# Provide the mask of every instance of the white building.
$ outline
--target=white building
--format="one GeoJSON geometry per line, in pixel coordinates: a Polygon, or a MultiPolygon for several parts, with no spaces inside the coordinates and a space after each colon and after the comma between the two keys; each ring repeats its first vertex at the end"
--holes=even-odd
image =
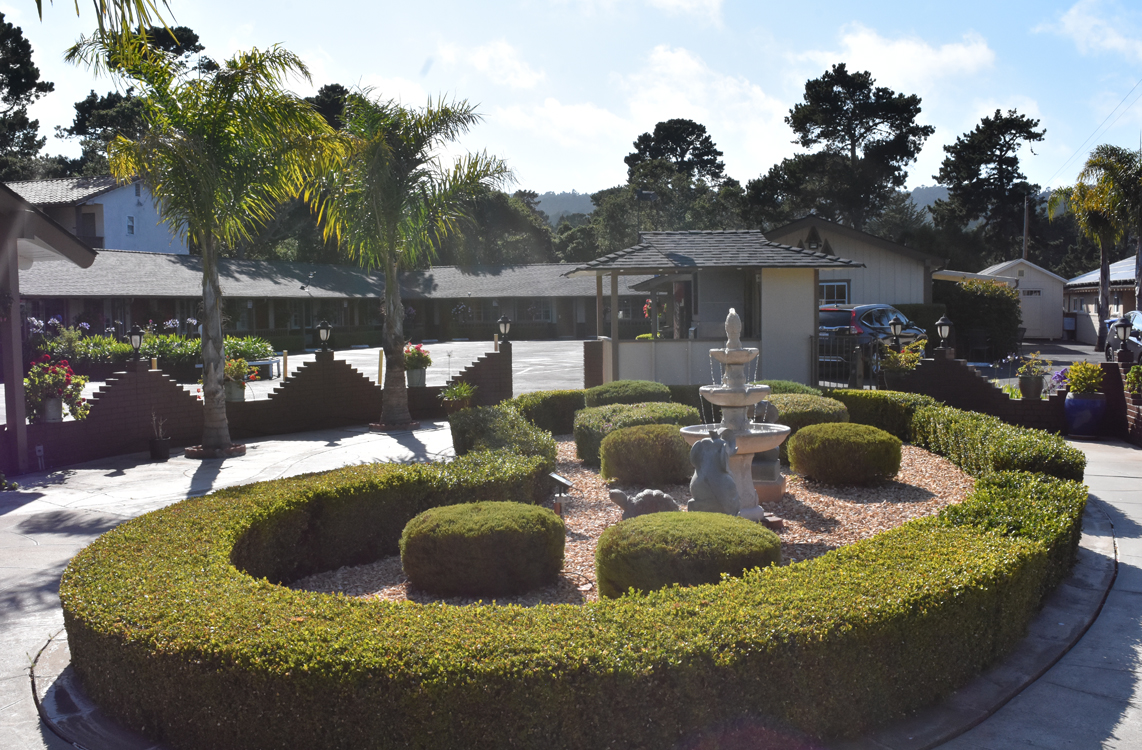
{"type": "Polygon", "coordinates": [[[120,185],[112,176],[100,176],[27,181],[6,183],[8,187],[26,201],[35,206],[90,247],[178,254],[188,254],[184,240],[173,235],[168,226],[162,222],[150,193],[139,180],[120,185]]]}
{"type": "Polygon", "coordinates": [[[1063,306],[1064,290],[1067,280],[1027,260],[1016,259],[991,266],[979,272],[981,276],[994,277],[1007,282],[1014,277],[1016,281],[1014,285],[1019,292],[1023,326],[1026,330],[1025,337],[1031,339],[1060,339],[1063,335],[1063,306]]]}

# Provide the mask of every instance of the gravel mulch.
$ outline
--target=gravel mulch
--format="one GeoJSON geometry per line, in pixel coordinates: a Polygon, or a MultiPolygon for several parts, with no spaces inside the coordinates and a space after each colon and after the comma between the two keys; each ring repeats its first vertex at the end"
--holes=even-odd
{"type": "MultiPolygon", "coordinates": [[[[901,470],[894,480],[872,487],[830,487],[784,471],[788,489],[781,501],[764,507],[785,520],[785,528],[780,532],[784,564],[806,560],[898,526],[915,518],[932,515],[949,504],[960,502],[973,487],[975,480],[944,459],[914,446],[903,445],[901,470]]],[[[558,451],[557,472],[575,483],[563,512],[567,530],[564,567],[555,585],[521,595],[497,599],[497,603],[530,606],[541,603],[579,604],[599,599],[594,574],[594,552],[601,531],[621,520],[621,510],[608,499],[609,485],[577,458],[572,437],[557,435],[558,451]]],[[[399,555],[368,564],[321,573],[293,582],[290,588],[390,601],[441,602],[457,605],[477,604],[479,600],[464,598],[441,598],[413,589],[402,571],[399,555]]],[[[690,495],[687,485],[662,486],[683,508],[690,495]]],[[[643,488],[612,485],[633,494],[643,488]]]]}

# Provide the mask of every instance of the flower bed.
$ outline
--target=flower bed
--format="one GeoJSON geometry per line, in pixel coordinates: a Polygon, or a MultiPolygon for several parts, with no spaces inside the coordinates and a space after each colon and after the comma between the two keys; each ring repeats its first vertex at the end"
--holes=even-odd
{"type": "Polygon", "coordinates": [[[92,697],[119,720],[179,747],[668,747],[743,718],[786,723],[821,736],[854,736],[937,700],[984,669],[1019,640],[1047,589],[1073,559],[1086,492],[1082,485],[1042,475],[986,473],[959,511],[917,521],[806,562],[749,573],[739,580],[575,606],[459,607],[356,600],[289,590],[275,583],[392,553],[404,523],[423,508],[468,500],[537,498],[542,459],[476,452],[445,466],[368,466],[229,489],[141,516],[103,536],[69,563],[60,587],[74,666],[92,697]]]}

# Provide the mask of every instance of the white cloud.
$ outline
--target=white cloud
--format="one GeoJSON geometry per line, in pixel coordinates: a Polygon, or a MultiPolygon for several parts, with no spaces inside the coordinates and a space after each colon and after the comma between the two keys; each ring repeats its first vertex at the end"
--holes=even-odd
{"type": "Polygon", "coordinates": [[[565,104],[549,96],[541,105],[500,107],[496,109],[488,120],[513,128],[532,131],[536,135],[553,141],[561,147],[597,151],[626,140],[631,128],[630,123],[607,110],[590,103],[565,104]]]}
{"type": "Polygon", "coordinates": [[[406,106],[422,107],[428,102],[429,94],[419,83],[405,78],[397,77],[386,77],[374,74],[363,76],[359,84],[362,89],[371,91],[373,98],[387,100],[392,99],[406,106]]]}
{"type": "Polygon", "coordinates": [[[715,22],[720,22],[721,16],[722,0],[647,0],[648,4],[655,8],[666,11],[671,14],[684,14],[701,16],[715,22]]]}
{"type": "Polygon", "coordinates": [[[970,31],[958,42],[934,46],[918,37],[888,38],[859,23],[846,25],[842,31],[839,51],[809,51],[799,57],[816,62],[824,68],[840,61],[846,62],[850,71],[870,71],[878,83],[908,93],[925,93],[932,90],[944,79],[976,74],[993,66],[996,56],[982,35],[970,31]]]}
{"type": "Polygon", "coordinates": [[[1142,60],[1142,35],[1134,25],[1123,17],[1107,17],[1100,0],[1080,0],[1062,15],[1056,23],[1039,25],[1035,30],[1042,32],[1052,32],[1071,39],[1082,54],[1105,52],[1115,53],[1137,60],[1142,60]]]}
{"type": "Polygon", "coordinates": [[[467,49],[451,45],[440,45],[439,50],[440,60],[446,64],[460,64],[469,65],[484,74],[495,83],[513,88],[532,88],[545,77],[544,72],[535,70],[521,58],[518,51],[504,40],[499,40],[479,47],[467,49]]]}

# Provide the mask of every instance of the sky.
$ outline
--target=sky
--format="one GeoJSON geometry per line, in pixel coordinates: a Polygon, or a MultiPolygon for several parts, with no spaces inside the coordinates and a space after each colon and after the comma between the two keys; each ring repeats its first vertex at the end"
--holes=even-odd
{"type": "MultiPolygon", "coordinates": [[[[518,189],[592,192],[626,182],[624,162],[635,138],[666,118],[687,118],[702,123],[723,153],[727,174],[745,183],[800,150],[783,118],[803,96],[805,82],[839,63],[871,72],[878,85],[922,97],[920,121],[936,128],[909,172],[908,188],[933,184],[946,146],[1000,108],[1039,119],[1046,140],[1020,152],[1024,171],[1032,182],[1048,187],[1073,183],[1089,150],[1102,142],[1138,148],[1142,133],[1142,4],[1114,0],[910,2],[679,0],[564,0],[375,2],[264,0],[170,0],[171,22],[195,29],[210,56],[220,60],[239,50],[280,44],[304,58],[313,82],[292,81],[289,88],[304,96],[329,83],[369,89],[377,96],[417,107],[440,95],[475,102],[484,120],[461,139],[460,148],[501,156],[513,170],[518,189]]],[[[34,0],[0,0],[0,12],[25,31],[43,79],[54,82],[55,91],[31,107],[44,135],[72,121],[75,103],[93,90],[103,94],[116,82],[62,62],[65,49],[95,24],[90,0],[79,0],[79,18],[73,0],[45,1],[42,21],[37,18],[34,0]]],[[[50,138],[44,152],[79,155],[78,143],[50,138]]]]}

